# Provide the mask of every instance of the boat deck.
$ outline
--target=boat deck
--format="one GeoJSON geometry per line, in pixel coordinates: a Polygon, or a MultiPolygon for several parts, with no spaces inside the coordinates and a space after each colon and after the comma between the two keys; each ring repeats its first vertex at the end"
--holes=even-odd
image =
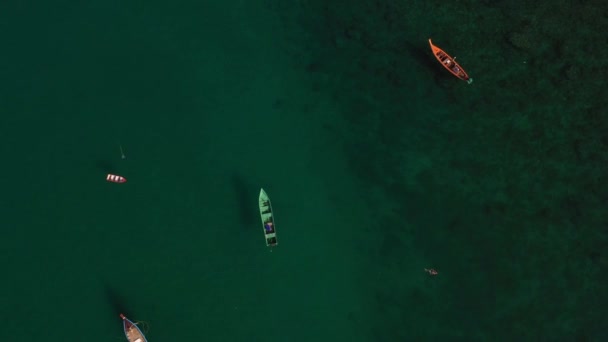
{"type": "Polygon", "coordinates": [[[261,218],[263,225],[264,233],[267,246],[275,246],[278,244],[276,236],[276,232],[273,215],[271,202],[269,198],[263,189],[261,189],[259,199],[259,205],[261,218]]]}

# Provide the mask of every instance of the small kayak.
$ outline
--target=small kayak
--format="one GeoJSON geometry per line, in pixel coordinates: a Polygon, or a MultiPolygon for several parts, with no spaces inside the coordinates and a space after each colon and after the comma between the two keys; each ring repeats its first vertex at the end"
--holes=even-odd
{"type": "Polygon", "coordinates": [[[473,83],[473,79],[469,77],[465,70],[455,61],[455,58],[453,58],[440,48],[436,46],[432,43],[431,39],[429,39],[429,43],[434,55],[439,62],[451,73],[455,76],[465,81],[469,84],[473,83]]]}
{"type": "Polygon", "coordinates": [[[127,181],[126,178],[125,178],[121,176],[112,174],[108,174],[105,179],[109,182],[116,183],[124,183],[127,181]]]}

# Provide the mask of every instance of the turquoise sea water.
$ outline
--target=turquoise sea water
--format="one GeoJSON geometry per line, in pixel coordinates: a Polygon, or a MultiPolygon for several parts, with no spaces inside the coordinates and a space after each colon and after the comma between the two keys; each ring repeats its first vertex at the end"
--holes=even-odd
{"type": "Polygon", "coordinates": [[[329,101],[306,90],[307,80],[288,50],[278,15],[263,2],[225,1],[166,4],[104,2],[4,5],[3,107],[4,213],[1,243],[5,279],[2,285],[2,341],[64,341],[87,335],[91,341],[123,340],[119,312],[125,312],[132,320],[145,322],[150,341],[205,340],[228,341],[311,340],[323,335],[328,338],[357,337],[349,313],[361,309],[353,242],[349,234],[354,220],[342,218],[355,191],[322,123],[336,115],[329,101]],[[257,204],[259,188],[264,187],[274,202],[280,246],[271,252],[265,245],[257,204]],[[105,182],[108,171],[125,176],[129,181],[122,186],[105,182]],[[123,146],[126,158],[122,161],[119,146],[123,146]]]}
{"type": "MultiPolygon", "coordinates": [[[[553,51],[551,45],[526,51],[538,36],[531,8],[519,12],[501,2],[470,4],[467,11],[452,11],[438,3],[307,1],[294,2],[215,0],[161,3],[112,1],[3,3],[0,8],[1,69],[0,110],[3,191],[0,248],[4,272],[0,288],[0,341],[125,341],[119,312],[140,323],[150,341],[429,341],[601,340],[605,317],[602,267],[606,265],[606,192],[596,186],[604,181],[605,121],[598,114],[603,96],[587,102],[590,91],[575,87],[584,77],[590,84],[603,62],[594,60],[576,69],[577,46],[565,37],[556,48],[568,62],[559,66],[571,81],[560,83],[537,61],[553,51]],[[261,186],[269,193],[275,210],[279,246],[271,251],[265,245],[256,201],[261,186]],[[435,43],[455,55],[476,81],[470,86],[450,76],[434,60],[426,42],[431,35],[435,43]],[[485,48],[473,48],[483,32],[499,32],[485,48]],[[126,185],[105,182],[107,172],[127,177],[126,185]],[[440,272],[432,278],[422,270],[433,266],[440,272]],[[505,67],[497,72],[492,63],[499,58],[505,67]]],[[[547,27],[553,26],[562,12],[548,17],[547,27]]]]}

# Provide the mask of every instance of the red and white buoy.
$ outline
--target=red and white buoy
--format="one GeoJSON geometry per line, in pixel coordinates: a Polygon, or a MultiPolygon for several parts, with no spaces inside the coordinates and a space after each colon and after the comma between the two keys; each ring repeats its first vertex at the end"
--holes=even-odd
{"type": "Polygon", "coordinates": [[[127,181],[126,178],[125,178],[121,176],[112,174],[108,174],[105,179],[109,182],[118,183],[124,183],[127,181]]]}

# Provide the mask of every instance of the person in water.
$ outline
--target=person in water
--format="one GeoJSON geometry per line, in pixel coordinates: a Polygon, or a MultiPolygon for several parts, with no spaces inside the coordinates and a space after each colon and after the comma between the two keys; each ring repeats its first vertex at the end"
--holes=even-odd
{"type": "Polygon", "coordinates": [[[424,271],[428,273],[432,276],[434,276],[438,275],[438,272],[434,269],[430,268],[432,269],[426,269],[425,267],[424,271]]]}

